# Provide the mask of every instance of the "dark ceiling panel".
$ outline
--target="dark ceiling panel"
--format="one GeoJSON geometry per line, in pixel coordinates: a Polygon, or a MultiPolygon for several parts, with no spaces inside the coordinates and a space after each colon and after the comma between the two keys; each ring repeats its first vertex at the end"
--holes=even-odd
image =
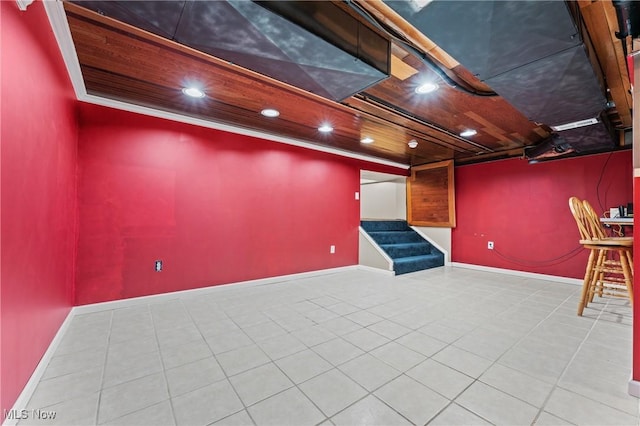
{"type": "MultiPolygon", "coordinates": [[[[289,61],[290,59],[282,49],[278,47],[260,27],[251,23],[252,17],[232,3],[224,1],[193,1],[188,3],[180,20],[175,39],[179,43],[218,55],[222,52],[235,52],[244,57],[243,62],[248,62],[248,58],[256,56],[264,60],[289,61]]],[[[271,25],[274,20],[272,16],[266,13],[261,16],[255,14],[252,19],[262,20],[271,25]]],[[[254,5],[251,9],[257,13],[264,10],[254,5]]]]}
{"type": "Polygon", "coordinates": [[[186,3],[186,1],[129,1],[91,0],[89,1],[73,1],[75,3],[104,15],[121,21],[169,39],[173,39],[179,21],[186,3]]]}
{"type": "Polygon", "coordinates": [[[564,1],[454,1],[446,0],[430,2],[427,7],[419,8],[415,6],[417,2],[397,1],[384,1],[417,28],[482,80],[486,80],[505,72],[580,44],[581,40],[564,1]]]}
{"type": "Polygon", "coordinates": [[[578,153],[585,153],[609,150],[615,148],[615,143],[613,135],[611,131],[604,122],[600,122],[593,125],[578,128],[559,132],[559,136],[567,142],[578,153]]]}
{"type": "MultiPolygon", "coordinates": [[[[573,112],[574,105],[590,105],[589,115],[603,107],[600,103],[580,96],[598,91],[598,85],[586,86],[582,80],[590,69],[581,43],[565,47],[546,57],[517,66],[490,79],[499,90],[497,96],[479,96],[444,77],[440,68],[404,42],[393,41],[393,70],[389,69],[389,46],[381,49],[377,41],[382,30],[371,24],[364,10],[356,11],[351,1],[268,2],[225,1],[151,2],[103,2],[125,18],[116,21],[112,12],[100,14],[66,1],[64,5],[88,94],[206,120],[411,165],[454,159],[461,164],[523,155],[523,150],[550,138],[550,128],[532,121],[527,116],[551,113],[550,123],[562,112],[573,112]],[[186,98],[180,89],[197,80],[207,95],[201,99],[186,98]],[[438,91],[419,95],[414,89],[429,79],[438,83],[438,91]],[[264,118],[259,112],[266,107],[279,109],[279,118],[264,118]],[[360,87],[358,94],[336,102],[348,87],[360,87]],[[335,131],[321,134],[317,127],[329,123],[335,131]],[[543,60],[557,56],[563,59],[546,68],[543,60]],[[478,134],[461,138],[461,131],[474,128],[478,134]],[[337,7],[342,16],[329,13],[323,7],[337,7]],[[370,144],[359,143],[365,135],[376,140],[370,144]],[[413,149],[406,144],[413,139],[419,144],[413,149]],[[152,29],[164,25],[163,36],[152,29]],[[343,20],[355,19],[357,26],[346,24],[343,20]],[[141,22],[137,28],[122,22],[141,22]],[[499,80],[512,72],[511,81],[499,80]],[[377,68],[393,71],[389,77],[377,68]],[[126,10],[126,4],[135,5],[134,10],[126,10]],[[357,59],[363,51],[368,59],[357,59]]],[[[598,126],[566,134],[575,153],[596,152],[613,143],[598,126]]],[[[487,67],[500,67],[500,36],[489,40],[487,67]]],[[[539,34],[528,35],[515,50],[527,50],[539,34]]],[[[463,44],[471,43],[476,26],[467,23],[468,33],[461,35],[463,44]]],[[[471,73],[461,65],[457,65],[446,74],[471,73]]],[[[545,15],[520,22],[525,28],[530,20],[545,21],[545,15]]],[[[520,52],[504,50],[515,59],[520,52]]],[[[85,2],[90,8],[100,3],[85,2]]]]}
{"type": "Polygon", "coordinates": [[[381,32],[375,31],[334,3],[324,0],[317,1],[307,0],[300,1],[292,0],[276,1],[270,0],[268,1],[256,1],[256,3],[295,24],[335,46],[348,53],[354,58],[367,64],[386,75],[390,74],[390,43],[388,37],[381,32]]]}
{"type": "MultiPolygon", "coordinates": [[[[596,117],[607,107],[607,101],[570,10],[564,1],[434,1],[421,8],[416,6],[417,2],[386,2],[412,24],[452,56],[533,122],[554,126],[596,117]]],[[[598,139],[594,134],[600,136],[600,148],[610,148],[611,136],[605,132],[595,133],[594,129],[569,133],[574,149],[597,149],[598,139]]]]}
{"type": "Polygon", "coordinates": [[[597,117],[606,106],[606,100],[599,85],[590,62],[587,57],[583,46],[579,45],[569,49],[498,76],[487,81],[490,86],[513,104],[530,119],[553,126],[589,118],[597,117]]]}
{"type": "Polygon", "coordinates": [[[203,1],[181,2],[166,1],[128,2],[81,2],[83,6],[191,47],[332,100],[340,101],[388,77],[390,48],[389,40],[366,28],[350,15],[329,2],[284,2],[289,8],[296,7],[302,10],[311,6],[327,15],[333,14],[344,22],[343,28],[348,37],[324,38],[254,2],[239,0],[224,1],[203,1]],[[177,9],[181,13],[176,21],[175,17],[177,9]],[[356,51],[360,56],[353,56],[356,51]]]}

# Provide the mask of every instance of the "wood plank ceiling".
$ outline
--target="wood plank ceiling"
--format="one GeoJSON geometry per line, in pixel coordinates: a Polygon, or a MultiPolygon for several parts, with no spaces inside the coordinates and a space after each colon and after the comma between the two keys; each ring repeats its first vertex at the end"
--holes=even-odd
{"type": "MultiPolygon", "coordinates": [[[[551,130],[546,124],[533,122],[488,87],[422,34],[380,2],[356,1],[361,13],[356,13],[352,4],[337,3],[345,10],[373,30],[387,37],[391,31],[391,76],[339,102],[324,98],[192,48],[101,14],[77,4],[65,2],[64,8],[86,89],[88,94],[205,120],[232,125],[411,166],[452,159],[459,164],[523,155],[523,149],[540,143],[549,137],[551,130]],[[207,96],[201,99],[192,99],[184,96],[180,89],[192,82],[199,82],[207,96]],[[438,91],[419,95],[415,90],[423,81],[438,81],[438,91]],[[274,108],[281,112],[278,118],[266,118],[259,113],[265,108],[274,108]],[[334,129],[332,133],[320,133],[318,126],[329,123],[334,129]],[[476,129],[477,135],[463,137],[459,134],[466,129],[476,129]],[[374,143],[365,144],[360,141],[365,137],[374,138],[374,143]],[[373,25],[363,12],[377,20],[379,25],[373,25]],[[415,149],[407,145],[412,139],[419,143],[415,149]]],[[[616,106],[607,111],[611,122],[620,130],[630,127],[630,85],[620,44],[615,38],[615,14],[610,1],[580,3],[588,26],[606,78],[609,97],[616,106]]]]}

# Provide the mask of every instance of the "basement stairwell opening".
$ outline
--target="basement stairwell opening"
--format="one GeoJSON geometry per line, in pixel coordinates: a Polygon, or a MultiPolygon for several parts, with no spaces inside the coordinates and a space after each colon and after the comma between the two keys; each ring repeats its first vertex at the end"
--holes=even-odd
{"type": "Polygon", "coordinates": [[[406,177],[362,170],[361,175],[360,197],[361,209],[359,263],[364,266],[385,270],[396,275],[437,267],[445,265],[446,253],[441,250],[425,238],[422,232],[417,232],[406,222],[406,177]]]}

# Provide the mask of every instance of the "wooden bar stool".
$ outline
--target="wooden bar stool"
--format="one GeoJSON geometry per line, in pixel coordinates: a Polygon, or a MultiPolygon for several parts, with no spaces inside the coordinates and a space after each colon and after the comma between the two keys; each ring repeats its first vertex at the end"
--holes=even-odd
{"type": "Polygon", "coordinates": [[[603,296],[628,297],[632,304],[633,294],[633,272],[632,261],[633,237],[608,237],[599,220],[598,216],[592,207],[586,200],[582,201],[575,197],[570,197],[569,202],[570,209],[576,221],[581,238],[579,241],[582,246],[590,250],[589,258],[587,263],[581,296],[577,312],[580,317],[585,307],[593,300],[594,295],[603,296]]]}

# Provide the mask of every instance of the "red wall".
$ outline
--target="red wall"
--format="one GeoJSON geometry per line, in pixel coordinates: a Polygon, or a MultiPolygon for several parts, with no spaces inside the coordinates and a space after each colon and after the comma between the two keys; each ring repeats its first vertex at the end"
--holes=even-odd
{"type": "MultiPolygon", "coordinates": [[[[32,4],[26,12],[19,12],[14,1],[1,2],[2,93],[1,160],[1,317],[1,411],[11,408],[74,302],[83,304],[353,264],[357,263],[359,204],[353,196],[359,189],[359,168],[403,174],[401,170],[382,167],[266,141],[93,106],[83,106],[79,133],[74,96],[41,3],[32,4]],[[153,272],[153,261],[163,259],[164,272],[153,272]],[[76,165],[81,171],[76,199],[76,165]],[[331,243],[338,247],[335,255],[328,254],[331,243]],[[77,236],[79,255],[74,266],[77,236]]],[[[589,199],[599,210],[632,200],[631,151],[530,165],[519,159],[456,168],[457,227],[452,232],[453,261],[579,278],[583,275],[586,254],[577,244],[578,234],[566,202],[571,195],[589,199]],[[488,240],[495,241],[495,251],[485,249],[488,240]]],[[[633,378],[640,376],[636,360],[633,378]]]]}
{"type": "MultiPolygon", "coordinates": [[[[636,290],[640,288],[640,278],[636,281],[635,277],[639,277],[640,271],[640,266],[638,261],[634,261],[634,281],[633,314],[633,362],[632,379],[635,381],[640,382],[640,326],[636,325],[640,323],[640,291],[636,290]]],[[[640,177],[634,176],[634,211],[636,206],[640,206],[640,177]]],[[[634,246],[636,247],[640,246],[640,232],[634,232],[634,246]]],[[[634,229],[639,225],[635,218],[639,216],[634,212],[634,229]]]]}
{"type": "Polygon", "coordinates": [[[354,195],[359,189],[359,164],[336,156],[258,139],[95,106],[82,106],[79,144],[79,237],[76,304],[84,304],[349,265],[358,264],[359,203],[354,195]],[[154,262],[158,259],[164,262],[163,272],[154,272],[154,262]],[[329,254],[330,245],[336,245],[336,254],[329,254]]]}
{"type": "Polygon", "coordinates": [[[2,17],[1,34],[2,67],[1,72],[1,202],[2,206],[1,235],[1,394],[0,413],[11,408],[70,310],[72,299],[76,227],[76,200],[77,128],[75,103],[67,75],[41,3],[33,3],[26,12],[19,12],[15,2],[2,1],[0,7],[2,17]]]}
{"type": "Polygon", "coordinates": [[[568,197],[575,196],[587,199],[599,213],[621,204],[625,205],[633,200],[632,151],[628,150],[616,153],[596,155],[531,164],[521,158],[466,166],[456,167],[455,174],[457,227],[452,230],[452,261],[501,268],[582,279],[588,253],[578,244],[579,233],[568,206],[568,197]],[[494,251],[487,249],[487,241],[495,241],[494,251]]]}

